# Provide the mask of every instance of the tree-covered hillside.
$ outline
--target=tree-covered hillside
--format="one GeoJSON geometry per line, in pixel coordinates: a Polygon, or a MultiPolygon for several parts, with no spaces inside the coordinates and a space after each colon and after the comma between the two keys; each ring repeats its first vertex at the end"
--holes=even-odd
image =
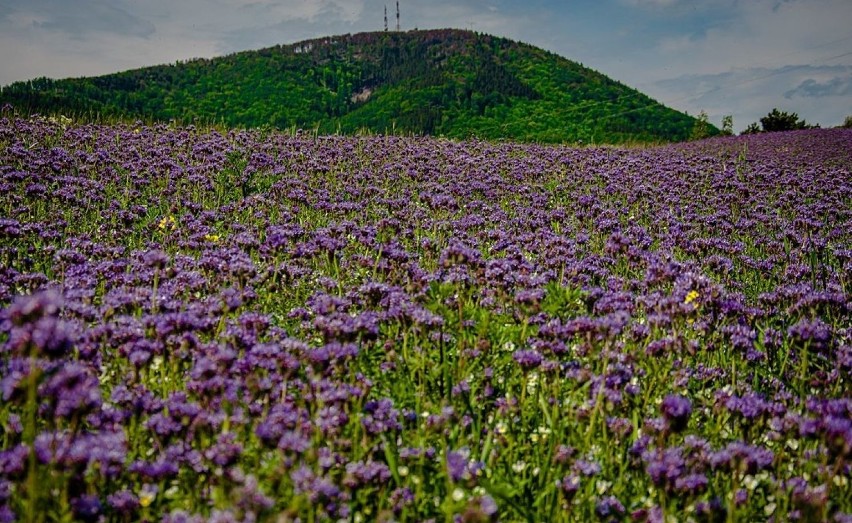
{"type": "Polygon", "coordinates": [[[425,30],[404,32],[378,32],[330,37],[207,59],[150,67],[97,77],[54,80],[45,78],[12,84],[0,91],[0,103],[11,103],[20,111],[85,116],[127,117],[154,120],[200,121],[247,127],[309,128],[322,133],[388,132],[549,142],[574,142],[675,141],[689,138],[695,119],[664,106],[641,93],[588,68],[547,51],[499,37],[458,30],[425,30]]]}

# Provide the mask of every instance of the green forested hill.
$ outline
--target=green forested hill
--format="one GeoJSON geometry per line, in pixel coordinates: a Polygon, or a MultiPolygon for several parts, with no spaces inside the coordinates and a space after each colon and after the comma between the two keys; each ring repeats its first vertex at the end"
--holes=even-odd
{"type": "Polygon", "coordinates": [[[58,80],[42,79],[16,83],[1,89],[0,103],[12,103],[19,111],[191,122],[196,119],[231,126],[317,129],[321,133],[388,132],[549,142],[575,142],[674,141],[688,139],[696,119],[662,105],[635,90],[572,61],[540,49],[502,38],[460,30],[422,30],[405,32],[376,32],[330,37],[225,56],[150,67],[97,77],[58,80]]]}

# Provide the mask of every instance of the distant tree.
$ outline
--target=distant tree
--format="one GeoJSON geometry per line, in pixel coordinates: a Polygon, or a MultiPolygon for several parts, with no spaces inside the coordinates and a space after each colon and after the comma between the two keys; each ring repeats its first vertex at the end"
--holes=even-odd
{"type": "Polygon", "coordinates": [[[722,121],[721,134],[725,136],[731,136],[734,134],[733,129],[733,115],[726,115],[722,117],[722,121]]]}
{"type": "Polygon", "coordinates": [[[699,140],[708,137],[710,133],[709,118],[706,112],[702,110],[696,117],[690,136],[690,140],[699,140]]]}
{"type": "Polygon", "coordinates": [[[746,128],[741,134],[756,134],[762,132],[761,128],[757,122],[754,122],[750,124],[746,128]]]}
{"type": "Polygon", "coordinates": [[[805,129],[813,127],[803,120],[799,120],[798,116],[795,112],[790,114],[780,111],[775,107],[768,115],[760,119],[763,132],[772,132],[805,129]]]}
{"type": "Polygon", "coordinates": [[[847,115],[842,126],[844,128],[852,128],[852,114],[848,116],[847,115]]]}

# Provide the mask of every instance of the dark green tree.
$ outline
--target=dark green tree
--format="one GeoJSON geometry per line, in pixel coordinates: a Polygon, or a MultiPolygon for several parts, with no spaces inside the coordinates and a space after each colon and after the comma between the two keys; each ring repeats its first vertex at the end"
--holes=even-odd
{"type": "Polygon", "coordinates": [[[741,134],[756,134],[762,132],[760,127],[758,123],[754,122],[750,124],[746,128],[741,134]]]}
{"type": "Polygon", "coordinates": [[[760,119],[763,132],[770,132],[796,130],[811,128],[813,127],[803,120],[799,120],[798,115],[794,113],[789,114],[774,108],[768,115],[760,119]]]}

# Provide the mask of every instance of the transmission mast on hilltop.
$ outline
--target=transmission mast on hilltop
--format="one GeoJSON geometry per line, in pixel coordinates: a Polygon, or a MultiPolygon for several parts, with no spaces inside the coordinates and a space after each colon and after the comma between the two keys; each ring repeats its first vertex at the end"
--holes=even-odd
{"type": "Polygon", "coordinates": [[[387,8],[385,4],[384,9],[384,31],[386,32],[389,30],[388,29],[387,8]]]}
{"type": "Polygon", "coordinates": [[[399,1],[396,1],[396,31],[399,32],[400,30],[400,18],[399,1]]]}

